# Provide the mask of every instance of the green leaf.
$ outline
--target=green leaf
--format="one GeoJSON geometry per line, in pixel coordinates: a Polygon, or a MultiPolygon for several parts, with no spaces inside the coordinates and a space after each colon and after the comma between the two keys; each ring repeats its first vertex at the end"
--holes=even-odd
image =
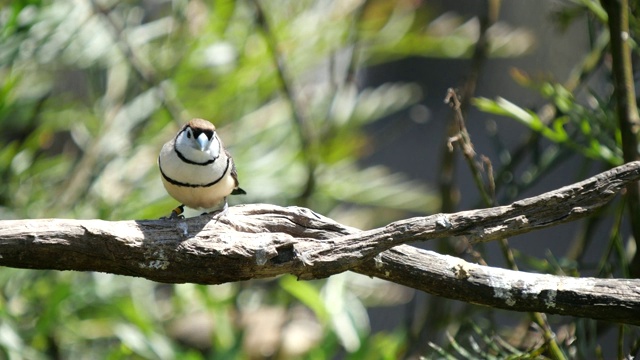
{"type": "Polygon", "coordinates": [[[279,282],[282,289],[286,291],[303,304],[311,309],[319,320],[324,324],[329,318],[328,311],[319,291],[312,282],[298,281],[292,276],[288,275],[280,278],[279,282]]]}

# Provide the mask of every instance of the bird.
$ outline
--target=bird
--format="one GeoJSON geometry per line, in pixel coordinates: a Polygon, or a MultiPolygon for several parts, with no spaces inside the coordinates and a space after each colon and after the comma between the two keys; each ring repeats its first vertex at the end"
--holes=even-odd
{"type": "Polygon", "coordinates": [[[163,145],[158,158],[158,164],[163,185],[169,195],[182,204],[171,211],[170,219],[183,218],[184,207],[208,211],[223,204],[221,209],[215,213],[224,214],[228,210],[227,196],[247,193],[240,187],[235,164],[230,154],[225,148],[212,123],[200,118],[194,118],[184,125],[173,139],[163,145]]]}

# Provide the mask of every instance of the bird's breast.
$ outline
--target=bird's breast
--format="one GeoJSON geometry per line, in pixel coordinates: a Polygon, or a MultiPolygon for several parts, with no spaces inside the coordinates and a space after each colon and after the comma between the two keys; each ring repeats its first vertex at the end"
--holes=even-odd
{"type": "Polygon", "coordinates": [[[161,152],[159,158],[159,165],[164,177],[168,177],[176,183],[184,184],[186,186],[199,186],[212,185],[211,183],[223,177],[230,170],[230,159],[223,154],[211,163],[204,165],[188,163],[180,159],[173,147],[166,143],[161,152]]]}
{"type": "Polygon", "coordinates": [[[158,160],[164,186],[169,194],[174,198],[189,207],[198,209],[202,208],[207,209],[214,207],[233,191],[236,183],[231,175],[232,160],[223,153],[212,163],[205,165],[198,165],[185,162],[178,157],[171,143],[167,143],[162,149],[158,160]]]}

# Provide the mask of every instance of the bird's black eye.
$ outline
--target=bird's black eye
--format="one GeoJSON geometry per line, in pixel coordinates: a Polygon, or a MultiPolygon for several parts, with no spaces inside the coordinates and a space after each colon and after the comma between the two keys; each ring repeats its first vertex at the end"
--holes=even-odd
{"type": "Polygon", "coordinates": [[[187,129],[187,138],[191,139],[192,135],[191,129],[187,129]]]}

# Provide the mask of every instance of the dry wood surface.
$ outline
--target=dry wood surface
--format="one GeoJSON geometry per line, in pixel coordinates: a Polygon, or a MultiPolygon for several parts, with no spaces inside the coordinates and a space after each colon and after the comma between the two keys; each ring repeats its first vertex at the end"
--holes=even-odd
{"type": "Polygon", "coordinates": [[[214,284],[293,274],[304,280],[322,278],[348,270],[388,280],[443,297],[511,310],[541,312],[593,318],[640,325],[640,279],[620,279],[578,278],[520,272],[473,264],[458,258],[423,250],[403,244],[445,237],[466,236],[473,241],[489,241],[533,231],[582,218],[604,205],[628,185],[640,180],[640,162],[630,162],[578,183],[504,206],[406,219],[375,229],[363,231],[343,225],[305,208],[255,204],[230,207],[226,215],[213,220],[207,215],[181,220],[147,220],[125,221],[46,219],[0,221],[0,266],[35,269],[94,271],[141,277],[160,282],[214,284]]]}

